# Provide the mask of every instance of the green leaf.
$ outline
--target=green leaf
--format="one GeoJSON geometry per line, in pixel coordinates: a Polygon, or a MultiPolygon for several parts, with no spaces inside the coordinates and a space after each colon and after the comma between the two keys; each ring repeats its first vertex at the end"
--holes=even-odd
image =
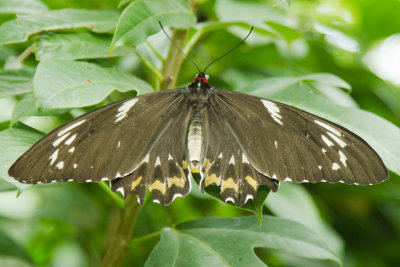
{"type": "Polygon", "coordinates": [[[9,237],[2,231],[0,231],[0,255],[3,256],[12,256],[16,258],[21,258],[29,261],[29,257],[26,252],[22,247],[9,237]]]}
{"type": "Polygon", "coordinates": [[[134,0],[120,0],[120,2],[118,4],[118,8],[121,8],[128,4],[132,2],[134,0]]]}
{"type": "Polygon", "coordinates": [[[136,50],[131,47],[119,47],[110,54],[107,53],[113,37],[106,35],[96,35],[86,32],[82,32],[80,33],[74,33],[58,34],[41,38],[38,42],[34,50],[38,61],[41,61],[49,59],[55,59],[74,60],[78,59],[101,58],[124,56],[129,54],[133,54],[136,50]]]}
{"type": "MultiPolygon", "coordinates": [[[[400,129],[391,123],[372,113],[358,109],[336,105],[319,95],[312,89],[308,86],[302,83],[297,83],[290,87],[274,86],[280,83],[279,78],[274,78],[275,83],[271,84],[271,79],[263,79],[248,85],[243,91],[258,96],[273,99],[291,105],[298,107],[334,122],[350,130],[360,136],[374,148],[382,158],[387,167],[394,172],[400,175],[400,129]]],[[[287,78],[285,76],[282,81],[285,82],[287,78]]]]}
{"type": "Polygon", "coordinates": [[[171,0],[167,1],[161,0],[136,0],[124,9],[119,19],[110,49],[111,51],[116,47],[123,45],[136,45],[145,41],[147,37],[160,31],[161,29],[159,23],[160,20],[164,26],[171,26],[177,28],[187,28],[195,24],[196,18],[192,12],[188,4],[179,0],[171,0]]]}
{"type": "Polygon", "coordinates": [[[123,92],[134,90],[139,94],[149,93],[153,91],[151,87],[144,81],[130,74],[125,73],[114,67],[110,68],[101,67],[91,63],[56,60],[47,60],[39,63],[34,79],[34,90],[38,107],[42,109],[54,109],[80,107],[97,104],[106,98],[109,94],[115,90],[123,92]]]}
{"type": "Polygon", "coordinates": [[[32,93],[24,95],[21,100],[17,102],[17,103],[14,107],[12,114],[10,123],[12,127],[19,120],[26,117],[33,116],[46,116],[59,115],[64,113],[68,111],[66,110],[59,109],[55,110],[51,110],[47,112],[41,112],[36,109],[36,99],[33,93],[32,93]]]}
{"type": "Polygon", "coordinates": [[[0,177],[11,183],[16,185],[18,188],[22,188],[22,184],[13,179],[8,176],[8,169],[15,161],[19,157],[26,151],[43,135],[32,129],[9,128],[11,129],[4,130],[0,132],[0,177]]]}
{"type": "Polygon", "coordinates": [[[308,228],[298,223],[289,220],[276,218],[269,216],[263,216],[263,223],[261,227],[254,217],[222,218],[206,218],[188,222],[177,225],[176,229],[170,228],[164,228],[161,233],[161,239],[150,255],[145,266],[255,266],[266,266],[254,253],[254,247],[273,249],[307,258],[329,260],[336,262],[340,265],[340,260],[317,234],[308,228]]]}
{"type": "Polygon", "coordinates": [[[328,246],[339,255],[343,252],[343,242],[339,235],[326,223],[325,223],[320,214],[317,207],[309,193],[305,190],[303,186],[292,183],[284,182],[280,184],[279,189],[276,193],[270,194],[268,200],[265,204],[273,214],[282,218],[292,220],[300,223],[308,227],[317,233],[322,238],[327,241],[328,246]]]}
{"type": "Polygon", "coordinates": [[[22,68],[24,69],[8,70],[0,70],[0,98],[15,95],[24,94],[22,93],[32,92],[33,89],[32,80],[34,73],[34,68],[22,68]]]}
{"type": "Polygon", "coordinates": [[[47,6],[45,4],[38,0],[3,0],[1,1],[0,2],[0,14],[29,14],[43,12],[48,10],[47,6]]]}
{"type": "Polygon", "coordinates": [[[114,30],[118,17],[118,12],[113,11],[99,10],[67,9],[60,9],[37,14],[17,16],[17,19],[5,22],[0,27],[0,45],[24,42],[27,41],[29,36],[42,32],[69,29],[87,28],[94,32],[103,33],[110,33],[114,30]]]}

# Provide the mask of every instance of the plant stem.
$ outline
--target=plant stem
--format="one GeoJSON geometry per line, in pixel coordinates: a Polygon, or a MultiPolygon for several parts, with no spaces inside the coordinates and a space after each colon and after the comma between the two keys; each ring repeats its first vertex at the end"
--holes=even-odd
{"type": "MultiPolygon", "coordinates": [[[[163,78],[161,86],[161,90],[175,88],[180,69],[184,58],[183,54],[171,44],[169,48],[167,56],[165,61],[164,61],[162,74],[163,78]]],[[[188,32],[187,30],[182,30],[174,29],[171,39],[173,40],[178,47],[183,47],[185,42],[186,37],[188,32]]]]}
{"type": "Polygon", "coordinates": [[[103,258],[102,267],[114,267],[119,266],[125,255],[127,245],[128,245],[131,239],[131,236],[137,213],[140,207],[136,200],[135,195],[128,195],[126,202],[125,208],[114,214],[115,218],[111,223],[110,228],[112,230],[110,234],[110,239],[108,242],[106,252],[103,258]],[[115,225],[119,225],[116,228],[115,225]]]}

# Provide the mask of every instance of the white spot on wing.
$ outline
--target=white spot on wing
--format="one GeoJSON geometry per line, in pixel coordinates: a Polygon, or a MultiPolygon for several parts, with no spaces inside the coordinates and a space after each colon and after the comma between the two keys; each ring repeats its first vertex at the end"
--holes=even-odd
{"type": "Polygon", "coordinates": [[[73,153],[75,151],[75,147],[71,147],[68,151],[69,153],[73,153]]]}
{"type": "Polygon", "coordinates": [[[318,165],[318,167],[321,171],[322,170],[322,166],[320,165],[318,165]]]}
{"type": "Polygon", "coordinates": [[[287,177],[283,180],[286,181],[292,182],[292,179],[289,177],[287,177]]]}
{"type": "Polygon", "coordinates": [[[156,203],[160,204],[160,201],[157,199],[153,199],[153,202],[156,203]]]}
{"type": "Polygon", "coordinates": [[[346,164],[347,158],[343,152],[339,150],[339,152],[338,152],[340,157],[340,161],[341,161],[344,167],[347,167],[347,162],[346,164]]]}
{"type": "Polygon", "coordinates": [[[253,199],[253,196],[249,194],[247,194],[245,200],[244,204],[245,202],[246,204],[248,200],[253,199]]]}
{"type": "Polygon", "coordinates": [[[64,144],[69,145],[76,139],[77,134],[75,132],[75,134],[66,140],[64,144]]]}
{"type": "Polygon", "coordinates": [[[56,168],[61,169],[63,169],[64,165],[64,163],[65,162],[61,161],[57,163],[56,168]]]}
{"type": "Polygon", "coordinates": [[[125,192],[124,187],[119,187],[119,189],[118,187],[116,191],[120,192],[123,196],[125,196],[125,192]]]}
{"type": "Polygon", "coordinates": [[[222,159],[223,156],[222,151],[218,156],[219,159],[222,159]]]}
{"type": "Polygon", "coordinates": [[[121,143],[122,142],[118,141],[117,148],[120,148],[121,143]]]}
{"type": "Polygon", "coordinates": [[[278,106],[274,103],[270,101],[262,99],[263,100],[261,100],[263,104],[267,109],[269,113],[270,113],[272,118],[278,123],[282,125],[283,125],[282,120],[281,122],[282,117],[280,114],[280,110],[278,106]]]}
{"type": "Polygon", "coordinates": [[[325,123],[318,120],[314,120],[314,122],[318,124],[331,132],[338,136],[342,136],[341,135],[340,131],[339,131],[331,126],[325,123]]]}
{"type": "Polygon", "coordinates": [[[90,179],[87,179],[86,182],[92,182],[94,180],[90,179]]]}
{"type": "Polygon", "coordinates": [[[155,166],[161,165],[160,159],[158,156],[156,159],[155,166]]]}
{"type": "Polygon", "coordinates": [[[274,142],[275,149],[279,148],[278,147],[278,143],[279,142],[275,141],[274,142]]]}
{"type": "Polygon", "coordinates": [[[86,121],[86,119],[82,119],[84,120],[81,120],[65,128],[59,132],[58,132],[57,136],[61,136],[73,129],[80,125],[86,121]]]}
{"type": "Polygon", "coordinates": [[[234,204],[235,204],[234,199],[231,197],[229,197],[225,199],[226,204],[228,201],[229,201],[234,204]]]}
{"type": "Polygon", "coordinates": [[[245,154],[243,152],[242,155],[242,162],[245,163],[249,164],[249,162],[245,154]]]}
{"type": "Polygon", "coordinates": [[[339,164],[335,163],[333,163],[332,168],[332,170],[336,170],[335,171],[340,169],[340,168],[339,164]]]}
{"type": "Polygon", "coordinates": [[[347,144],[341,139],[335,135],[332,135],[334,134],[328,132],[328,134],[335,142],[339,144],[340,147],[344,148],[347,144]]]}
{"type": "Polygon", "coordinates": [[[321,135],[322,140],[329,146],[327,147],[330,147],[334,145],[333,142],[324,135],[321,135]]]}
{"type": "Polygon", "coordinates": [[[130,100],[123,103],[118,109],[118,112],[120,113],[117,113],[115,122],[121,121],[121,120],[127,116],[127,112],[135,105],[138,100],[138,98],[136,98],[131,100],[130,100]]]}
{"type": "Polygon", "coordinates": [[[177,193],[173,195],[171,202],[173,201],[178,197],[183,197],[183,195],[179,193],[177,193]]]}
{"type": "Polygon", "coordinates": [[[228,164],[233,164],[234,166],[234,156],[232,155],[230,159],[228,164]]]}
{"type": "Polygon", "coordinates": [[[75,163],[73,165],[74,170],[75,169],[76,169],[78,165],[75,163]]]}
{"type": "Polygon", "coordinates": [[[326,149],[322,148],[322,151],[324,154],[328,151],[326,149]]]}
{"type": "Polygon", "coordinates": [[[53,154],[49,157],[50,161],[50,165],[52,165],[56,160],[58,156],[59,149],[56,149],[53,154]]]}
{"type": "Polygon", "coordinates": [[[168,154],[168,160],[173,160],[173,158],[171,154],[168,154]]]}
{"type": "Polygon", "coordinates": [[[69,132],[65,134],[60,137],[56,140],[54,141],[52,145],[55,147],[56,147],[66,138],[70,135],[70,132],[69,132]]]}
{"type": "Polygon", "coordinates": [[[99,180],[103,181],[108,181],[110,179],[108,177],[104,177],[99,180]]]}

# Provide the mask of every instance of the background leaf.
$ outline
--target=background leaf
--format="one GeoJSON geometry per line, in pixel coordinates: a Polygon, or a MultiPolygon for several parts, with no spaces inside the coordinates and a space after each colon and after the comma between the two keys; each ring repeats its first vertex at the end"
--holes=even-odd
{"type": "Polygon", "coordinates": [[[147,83],[132,75],[123,72],[115,68],[103,68],[94,64],[83,62],[66,61],[56,60],[49,60],[39,63],[34,79],[34,90],[38,107],[42,109],[49,109],[79,107],[93,105],[102,101],[108,95],[115,90],[124,92],[134,90],[140,94],[152,92],[152,88],[147,83]]]}
{"type": "Polygon", "coordinates": [[[17,19],[5,22],[0,27],[0,45],[5,44],[19,43],[27,41],[29,36],[42,32],[47,31],[84,28],[90,29],[92,31],[100,33],[107,33],[113,31],[117,21],[118,13],[114,11],[98,10],[100,11],[90,10],[64,9],[62,10],[54,10],[39,14],[25,15],[18,16],[17,19]]]}
{"type": "Polygon", "coordinates": [[[192,13],[191,15],[190,7],[184,2],[180,0],[172,0],[168,1],[158,0],[136,0],[127,7],[124,10],[118,22],[110,50],[113,50],[115,47],[123,45],[136,45],[144,42],[147,37],[160,31],[160,27],[157,21],[161,21],[164,26],[170,26],[178,28],[185,28],[193,25],[196,19],[192,13]]]}
{"type": "Polygon", "coordinates": [[[260,226],[254,217],[228,218],[206,218],[177,225],[176,229],[166,228],[161,232],[161,239],[147,261],[145,266],[158,266],[162,265],[175,266],[196,266],[205,265],[209,266],[213,265],[222,266],[266,266],[256,256],[253,250],[256,247],[264,247],[272,249],[277,249],[303,257],[330,260],[335,261],[340,264],[340,260],[336,257],[323,240],[322,240],[312,231],[300,224],[287,220],[264,216],[262,226],[260,226]]]}

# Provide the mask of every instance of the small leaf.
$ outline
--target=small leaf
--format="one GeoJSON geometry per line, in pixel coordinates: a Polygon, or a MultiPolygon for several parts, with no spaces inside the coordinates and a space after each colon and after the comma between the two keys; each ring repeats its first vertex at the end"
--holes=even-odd
{"type": "Polygon", "coordinates": [[[266,266],[254,253],[254,247],[273,249],[307,258],[329,260],[341,264],[340,260],[317,234],[305,226],[289,220],[276,218],[268,216],[263,216],[263,223],[261,227],[255,218],[251,217],[225,218],[206,218],[188,222],[177,225],[176,229],[164,228],[161,233],[161,239],[150,255],[145,266],[260,266],[266,266]]]}
{"type": "Polygon", "coordinates": [[[35,13],[44,12],[48,10],[47,6],[45,4],[38,0],[4,0],[0,1],[0,14],[30,14],[35,13]]]}
{"type": "Polygon", "coordinates": [[[134,90],[140,94],[152,92],[152,88],[144,81],[130,74],[125,73],[114,67],[110,68],[104,68],[91,63],[56,60],[47,60],[39,63],[34,79],[34,90],[38,107],[42,109],[54,109],[78,107],[93,105],[98,103],[105,99],[112,91],[117,90],[123,92],[134,90]]]}
{"type": "Polygon", "coordinates": [[[32,92],[33,89],[32,80],[34,73],[34,68],[22,68],[24,69],[6,70],[0,70],[0,98],[4,97],[22,94],[28,92],[32,92]]]}
{"type": "Polygon", "coordinates": [[[68,29],[87,28],[94,32],[103,33],[110,33],[114,30],[118,17],[118,12],[113,11],[99,10],[67,9],[63,9],[44,12],[39,14],[23,15],[19,16],[15,19],[4,23],[0,26],[0,45],[24,42],[27,41],[29,36],[46,31],[50,31],[68,29]]]}
{"type": "Polygon", "coordinates": [[[111,52],[115,47],[123,45],[136,45],[145,41],[147,37],[160,31],[161,29],[159,23],[160,20],[164,26],[171,26],[177,28],[186,28],[191,26],[195,23],[196,19],[188,4],[179,0],[171,0],[167,1],[163,0],[136,0],[130,4],[125,8],[120,17],[117,26],[110,49],[111,52]]]}
{"type": "Polygon", "coordinates": [[[109,55],[108,50],[112,40],[112,37],[108,35],[97,35],[86,32],[82,32],[80,33],[72,33],[58,34],[41,38],[38,42],[34,50],[38,61],[41,61],[49,59],[57,59],[70,60],[96,58],[103,58],[128,55],[134,53],[135,49],[131,47],[119,47],[109,55]]]}

